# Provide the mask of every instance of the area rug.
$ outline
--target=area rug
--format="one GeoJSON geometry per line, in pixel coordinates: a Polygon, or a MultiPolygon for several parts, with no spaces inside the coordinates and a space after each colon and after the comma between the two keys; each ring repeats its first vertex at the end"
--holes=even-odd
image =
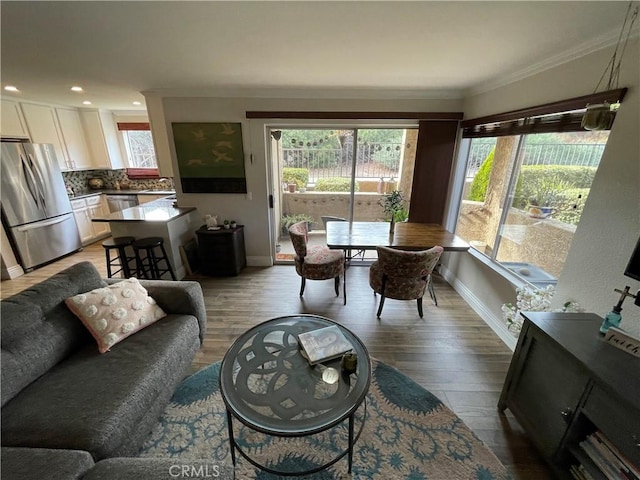
{"type": "MultiPolygon", "coordinates": [[[[373,360],[371,384],[366,403],[366,418],[360,438],[355,445],[352,474],[348,476],[346,456],[327,470],[302,478],[329,480],[345,479],[416,480],[455,480],[459,479],[490,480],[510,478],[505,468],[488,447],[447,407],[436,397],[401,372],[380,361],[373,360]]],[[[231,463],[225,409],[218,387],[219,361],[188,377],[179,385],[168,407],[138,456],[145,457],[171,457],[181,461],[206,459],[211,462],[231,463]]],[[[307,470],[324,463],[345,449],[347,434],[346,425],[337,426],[327,432],[302,439],[286,439],[270,437],[251,431],[236,421],[236,438],[251,457],[280,471],[307,470]]],[[[290,478],[273,475],[256,469],[245,459],[238,455],[235,476],[239,480],[290,478]]],[[[356,430],[365,413],[362,407],[356,416],[356,430]]]]}

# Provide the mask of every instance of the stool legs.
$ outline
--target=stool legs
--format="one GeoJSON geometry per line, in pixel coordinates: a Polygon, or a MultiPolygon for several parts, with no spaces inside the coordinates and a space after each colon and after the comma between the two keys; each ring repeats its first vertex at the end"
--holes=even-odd
{"type": "Polygon", "coordinates": [[[172,268],[161,238],[153,238],[141,239],[134,242],[133,246],[135,253],[136,267],[139,278],[152,279],[161,279],[164,273],[169,273],[173,281],[177,279],[172,268]],[[160,249],[159,254],[156,250],[156,247],[160,249]],[[164,266],[160,263],[164,261],[164,266]],[[144,251],[144,257],[142,254],[144,251]]]}

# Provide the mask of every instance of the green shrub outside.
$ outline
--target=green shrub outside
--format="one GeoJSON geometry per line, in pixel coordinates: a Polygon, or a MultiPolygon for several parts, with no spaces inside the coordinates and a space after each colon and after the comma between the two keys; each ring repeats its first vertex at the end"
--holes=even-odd
{"type": "MultiPolygon", "coordinates": [[[[523,165],[521,169],[517,184],[512,206],[516,208],[525,209],[533,202],[541,206],[552,206],[557,208],[560,204],[570,202],[575,205],[579,195],[583,195],[581,199],[583,201],[593,181],[597,167],[575,166],[523,165]]],[[[553,218],[559,218],[555,214],[553,218]]]]}
{"type": "Polygon", "coordinates": [[[485,202],[486,193],[492,168],[495,152],[495,147],[489,153],[481,165],[471,184],[468,196],[468,200],[481,202],[485,202]]]}
{"type": "Polygon", "coordinates": [[[282,175],[282,180],[288,184],[295,183],[298,189],[302,188],[306,188],[308,181],[309,177],[309,173],[308,169],[304,168],[299,168],[287,167],[283,168],[282,175]]]}
{"type": "MultiPolygon", "coordinates": [[[[331,192],[349,192],[351,188],[351,181],[349,178],[339,177],[328,177],[326,178],[322,178],[317,181],[315,186],[314,191],[331,192]]],[[[356,181],[355,187],[355,191],[359,191],[359,186],[356,181]]]]}

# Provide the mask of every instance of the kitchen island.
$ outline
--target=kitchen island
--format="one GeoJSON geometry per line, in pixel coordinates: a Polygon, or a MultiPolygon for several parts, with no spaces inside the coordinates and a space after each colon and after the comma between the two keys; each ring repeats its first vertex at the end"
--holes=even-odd
{"type": "MultiPolygon", "coordinates": [[[[180,253],[180,246],[185,244],[194,238],[195,232],[202,224],[202,220],[195,207],[180,207],[174,206],[174,198],[160,199],[100,217],[93,218],[92,222],[108,222],[113,237],[131,236],[137,239],[148,237],[163,237],[164,245],[172,267],[178,279],[183,279],[187,272],[180,253]]],[[[171,279],[167,273],[163,278],[171,279]]]]}

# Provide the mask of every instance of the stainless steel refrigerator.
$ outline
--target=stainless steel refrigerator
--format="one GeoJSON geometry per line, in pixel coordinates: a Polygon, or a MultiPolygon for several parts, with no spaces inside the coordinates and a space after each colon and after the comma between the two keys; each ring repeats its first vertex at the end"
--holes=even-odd
{"type": "Polygon", "coordinates": [[[77,250],[82,247],[77,226],[62,175],[57,162],[53,145],[9,142],[2,142],[0,154],[1,172],[1,192],[2,220],[23,268],[28,270],[77,250]]]}

